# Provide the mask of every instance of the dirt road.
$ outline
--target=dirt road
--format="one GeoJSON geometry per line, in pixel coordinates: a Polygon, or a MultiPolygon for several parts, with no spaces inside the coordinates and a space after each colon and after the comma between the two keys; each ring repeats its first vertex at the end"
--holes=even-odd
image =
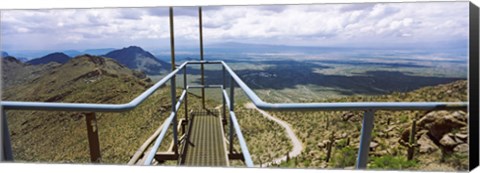
{"type": "MultiPolygon", "coordinates": [[[[303,145],[302,143],[295,134],[294,132],[288,123],[273,116],[269,114],[269,113],[259,109],[252,103],[248,103],[244,105],[247,109],[255,109],[261,113],[266,118],[275,122],[284,128],[287,135],[290,139],[292,143],[293,147],[293,148],[289,153],[290,158],[295,157],[299,155],[303,149],[303,145]]],[[[265,167],[274,163],[281,163],[279,162],[284,161],[287,159],[285,155],[282,157],[276,158],[270,162],[264,163],[261,166],[265,167]]],[[[260,167],[260,165],[255,166],[260,167]]]]}

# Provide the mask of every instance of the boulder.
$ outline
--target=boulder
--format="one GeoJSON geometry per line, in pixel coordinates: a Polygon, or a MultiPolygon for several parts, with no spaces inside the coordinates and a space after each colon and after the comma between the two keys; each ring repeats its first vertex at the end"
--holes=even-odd
{"type": "Polygon", "coordinates": [[[439,149],[438,148],[433,142],[432,142],[428,136],[429,135],[423,134],[417,142],[419,146],[419,153],[424,153],[428,154],[433,152],[439,149]]]}
{"type": "Polygon", "coordinates": [[[436,140],[438,141],[442,139],[445,134],[450,132],[454,129],[460,128],[468,125],[465,118],[463,118],[463,114],[458,111],[451,113],[447,111],[437,111],[435,112],[431,112],[426,115],[421,119],[419,121],[417,125],[420,128],[429,130],[429,133],[434,139],[431,140],[436,140]]]}
{"type": "Polygon", "coordinates": [[[453,149],[455,152],[468,153],[469,146],[467,145],[469,144],[462,144],[458,145],[453,149]]]}
{"type": "Polygon", "coordinates": [[[453,118],[454,118],[460,121],[464,122],[468,122],[468,116],[465,112],[461,111],[456,111],[451,114],[453,118]]]}
{"type": "Polygon", "coordinates": [[[439,142],[441,142],[439,143],[446,147],[452,147],[458,144],[457,143],[450,135],[444,135],[439,142]]]}
{"type": "Polygon", "coordinates": [[[349,118],[351,118],[355,115],[353,113],[349,112],[348,113],[344,113],[341,117],[341,118],[343,121],[347,121],[351,119],[349,118]]]}
{"type": "Polygon", "coordinates": [[[456,134],[455,135],[456,139],[463,140],[461,141],[466,142],[468,138],[468,134],[458,133],[456,134]]]}
{"type": "Polygon", "coordinates": [[[370,146],[370,150],[375,150],[375,147],[376,149],[379,145],[377,142],[371,141],[369,148],[370,146]]]}
{"type": "MultiPolygon", "coordinates": [[[[420,146],[420,153],[431,153],[437,149],[441,149],[446,152],[453,152],[454,148],[458,145],[465,143],[468,137],[466,133],[467,125],[468,118],[466,113],[462,111],[434,111],[427,114],[417,121],[417,132],[416,136],[417,142],[420,146]],[[458,135],[451,132],[455,131],[459,131],[458,135]]],[[[408,143],[409,139],[410,131],[410,126],[405,125],[404,129],[399,140],[400,144],[404,145],[408,143]]],[[[464,148],[460,148],[456,150],[460,150],[464,148]]]]}

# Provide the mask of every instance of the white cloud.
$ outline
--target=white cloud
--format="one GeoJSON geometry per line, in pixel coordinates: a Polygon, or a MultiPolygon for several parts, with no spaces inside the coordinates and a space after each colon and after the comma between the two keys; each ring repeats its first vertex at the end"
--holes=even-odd
{"type": "MultiPolygon", "coordinates": [[[[392,44],[410,44],[420,42],[445,43],[468,39],[468,2],[433,2],[429,3],[385,3],[295,5],[203,7],[204,42],[209,43],[231,41],[257,43],[323,46],[346,46],[355,45],[382,46],[392,44]]],[[[91,46],[114,47],[137,44],[141,46],[160,47],[168,48],[169,31],[168,14],[168,8],[109,8],[105,9],[21,10],[2,11],[1,25],[2,29],[2,45],[7,49],[69,49],[90,48],[91,46]]],[[[174,8],[175,20],[175,33],[176,43],[182,45],[198,45],[198,12],[196,7],[174,8]]]]}

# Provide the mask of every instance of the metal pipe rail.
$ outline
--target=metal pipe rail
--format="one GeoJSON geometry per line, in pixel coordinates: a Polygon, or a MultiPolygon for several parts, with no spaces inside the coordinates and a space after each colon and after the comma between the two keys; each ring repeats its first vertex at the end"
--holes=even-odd
{"type": "MultiPolygon", "coordinates": [[[[79,111],[88,112],[86,116],[88,136],[91,160],[93,162],[100,162],[100,149],[98,141],[98,134],[96,130],[96,123],[93,122],[96,121],[94,112],[124,112],[135,108],[144,101],[169,80],[174,80],[175,74],[186,67],[187,63],[186,61],[177,69],[168,74],[158,82],[128,103],[124,104],[104,104],[82,103],[56,103],[34,102],[4,101],[0,102],[2,109],[2,131],[3,131],[0,144],[0,161],[6,160],[7,161],[13,161],[13,153],[11,150],[11,145],[6,118],[6,110],[30,110],[53,111],[79,111]]],[[[176,106],[174,106],[176,99],[173,93],[172,95],[172,113],[177,113],[178,108],[186,94],[186,90],[184,90],[176,106]]],[[[175,88],[171,88],[173,92],[175,88]]]]}
{"type": "Polygon", "coordinates": [[[267,103],[260,99],[235,73],[226,63],[222,61],[223,71],[227,70],[231,77],[240,87],[250,100],[254,103],[256,107],[263,110],[278,111],[292,111],[296,110],[305,111],[333,111],[348,110],[365,111],[362,124],[360,144],[357,157],[356,166],[355,164],[356,169],[363,169],[367,168],[369,147],[371,140],[371,134],[373,129],[374,117],[375,111],[380,110],[435,110],[464,110],[468,108],[468,102],[354,102],[332,103],[267,103]]]}
{"type": "Polygon", "coordinates": [[[181,70],[186,66],[188,62],[184,62],[180,67],[171,72],[151,87],[131,101],[131,102],[123,104],[105,104],[83,103],[68,103],[46,102],[32,102],[10,101],[1,101],[1,105],[3,109],[10,110],[38,110],[61,111],[74,111],[97,112],[122,112],[134,109],[135,108],[144,101],[169,80],[177,74],[181,70]]]}
{"type": "MultiPolygon", "coordinates": [[[[233,128],[234,129],[238,139],[239,139],[239,143],[241,148],[242,154],[245,160],[245,164],[249,167],[254,167],[253,162],[246,143],[237,120],[235,113],[233,110],[233,103],[230,102],[227,93],[223,88],[222,91],[224,99],[223,99],[231,110],[229,112],[230,116],[230,133],[231,135],[233,134],[231,129],[233,128]]],[[[229,144],[233,144],[233,137],[234,136],[230,136],[230,140],[229,144]]],[[[233,145],[230,145],[231,149],[233,149],[233,145]]]]}
{"type": "MultiPolygon", "coordinates": [[[[359,151],[356,166],[357,169],[365,169],[368,161],[368,154],[370,141],[374,118],[375,111],[380,110],[438,110],[463,110],[468,108],[468,102],[354,102],[332,103],[268,103],[261,100],[235,73],[224,61],[186,61],[154,85],[130,102],[125,104],[99,104],[77,103],[50,103],[28,102],[1,101],[1,106],[7,110],[52,110],[59,111],[118,112],[127,111],[133,109],[141,103],[160,87],[182,70],[186,73],[186,66],[189,64],[221,64],[223,71],[223,84],[222,90],[225,92],[225,71],[227,71],[231,77],[229,105],[230,109],[230,118],[234,117],[234,120],[236,120],[233,110],[233,96],[235,83],[239,86],[251,101],[260,109],[274,111],[291,111],[295,110],[306,111],[333,111],[348,110],[365,111],[362,127],[359,151]]],[[[249,157],[248,149],[245,142],[241,142],[242,152],[246,152],[249,157]]],[[[171,122],[176,115],[176,111],[172,111],[172,113],[166,122],[171,122]]],[[[194,88],[217,87],[214,85],[191,86],[194,88]]],[[[236,132],[241,132],[237,122],[236,132]]],[[[184,92],[189,88],[184,83],[184,92]]],[[[161,133],[166,133],[166,125],[161,133]]],[[[224,98],[226,93],[223,92],[224,98]]],[[[162,138],[158,137],[157,141],[162,138]]]]}
{"type": "Polygon", "coordinates": [[[293,111],[298,110],[303,111],[307,110],[324,111],[356,110],[451,110],[466,109],[469,104],[466,102],[352,102],[330,103],[269,103],[265,102],[258,97],[235,73],[226,63],[222,61],[222,64],[231,76],[244,92],[248,97],[258,108],[263,110],[284,111],[293,111]]]}
{"type": "MultiPolygon", "coordinates": [[[[184,90],[179,100],[175,106],[175,111],[171,112],[170,116],[166,119],[162,126],[164,126],[163,127],[153,146],[151,150],[147,156],[146,161],[145,159],[144,165],[150,165],[152,162],[158,149],[160,146],[165,136],[169,126],[170,126],[175,119],[177,114],[178,109],[179,109],[184,98],[187,92],[188,91],[184,90]]],[[[173,144],[176,145],[176,143],[173,144]]]]}
{"type": "MultiPolygon", "coordinates": [[[[32,102],[10,101],[2,101],[1,105],[4,111],[2,116],[5,130],[2,139],[2,149],[6,148],[5,152],[7,156],[5,160],[13,160],[8,132],[8,128],[6,128],[6,117],[5,110],[30,110],[53,111],[73,111],[96,112],[121,112],[128,111],[135,108],[144,101],[169,80],[174,80],[175,75],[180,71],[183,70],[184,74],[184,83],[186,80],[186,68],[187,64],[221,64],[221,61],[198,61],[188,62],[189,61],[183,63],[176,69],[167,75],[154,85],[128,103],[122,104],[105,104],[83,103],[76,103],[32,102]]],[[[175,123],[177,112],[184,100],[186,100],[187,94],[189,88],[222,88],[223,91],[223,85],[195,85],[189,86],[185,83],[183,91],[179,99],[176,103],[174,108],[172,108],[172,112],[162,125],[162,129],[157,137],[150,153],[148,154],[144,164],[148,165],[152,163],[153,159],[165,136],[170,124],[175,123]]],[[[235,116],[233,113],[232,123],[236,124],[234,127],[242,147],[242,153],[246,154],[244,157],[248,167],[253,167],[253,163],[250,156],[249,152],[235,116]]],[[[172,106],[173,106],[175,99],[172,93],[172,106]]],[[[3,149],[0,155],[4,156],[3,149]]],[[[97,151],[99,147],[97,143],[96,149],[97,151]]],[[[92,159],[98,160],[92,156],[92,159]]]]}

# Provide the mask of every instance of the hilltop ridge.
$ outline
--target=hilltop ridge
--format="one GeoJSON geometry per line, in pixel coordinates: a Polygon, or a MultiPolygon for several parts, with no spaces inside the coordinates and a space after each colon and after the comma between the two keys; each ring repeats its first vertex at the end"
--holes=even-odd
{"type": "MultiPolygon", "coordinates": [[[[109,58],[87,55],[82,55],[74,58],[62,65],[57,65],[53,68],[44,69],[43,75],[26,82],[22,85],[7,89],[3,95],[3,99],[10,100],[35,101],[43,101],[52,102],[61,101],[82,102],[94,101],[97,102],[104,102],[115,98],[115,92],[107,91],[111,89],[114,91],[119,89],[128,82],[132,85],[129,89],[126,85],[123,90],[126,92],[134,91],[136,86],[140,91],[151,85],[150,80],[141,72],[131,70],[124,66],[109,58]],[[95,91],[91,90],[101,86],[102,90],[95,91]],[[91,98],[83,98],[91,93],[91,98]],[[109,85],[109,89],[108,87],[102,85],[109,85]],[[96,97],[101,100],[95,100],[96,97]]],[[[22,67],[28,67],[28,65],[22,64],[16,65],[22,67]]]]}
{"type": "Polygon", "coordinates": [[[63,64],[70,60],[71,57],[63,53],[59,52],[55,52],[47,55],[40,58],[34,59],[31,60],[26,62],[26,63],[34,65],[44,64],[48,64],[49,63],[54,62],[58,63],[63,64]]]}
{"type": "Polygon", "coordinates": [[[149,52],[137,46],[130,46],[128,47],[112,51],[102,56],[111,58],[115,60],[129,68],[142,71],[150,75],[156,75],[167,72],[169,69],[170,65],[163,61],[159,60],[149,52]]]}

